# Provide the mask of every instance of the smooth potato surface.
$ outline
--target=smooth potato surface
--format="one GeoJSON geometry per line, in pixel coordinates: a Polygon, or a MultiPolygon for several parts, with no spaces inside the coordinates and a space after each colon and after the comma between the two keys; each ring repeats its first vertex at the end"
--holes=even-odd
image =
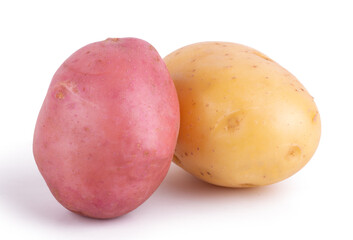
{"type": "Polygon", "coordinates": [[[155,49],[148,43],[142,40],[131,38],[122,38],[93,43],[82,48],[69,57],[55,73],[38,117],[34,136],[33,149],[36,162],[41,173],[54,196],[63,206],[72,211],[87,216],[97,218],[110,218],[122,215],[134,209],[144,202],[156,189],[164,178],[169,168],[173,155],[179,127],[179,107],[175,87],[163,61],[155,49]]]}
{"type": "Polygon", "coordinates": [[[312,157],[318,145],[320,137],[320,116],[312,97],[298,80],[284,68],[261,53],[253,49],[239,44],[222,42],[203,42],[184,47],[170,54],[164,59],[177,89],[180,104],[181,118],[180,131],[174,158],[175,163],[198,178],[213,184],[229,187],[250,187],[271,184],[282,180],[292,175],[302,168],[312,157]]]}

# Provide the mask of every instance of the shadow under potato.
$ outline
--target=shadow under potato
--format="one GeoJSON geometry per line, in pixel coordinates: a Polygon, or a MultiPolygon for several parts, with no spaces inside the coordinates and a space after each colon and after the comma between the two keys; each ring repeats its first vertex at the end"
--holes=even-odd
{"type": "MultiPolygon", "coordinates": [[[[79,216],[67,210],[57,202],[50,192],[35,163],[30,150],[12,154],[8,158],[5,165],[2,165],[0,171],[0,204],[5,205],[8,210],[24,219],[29,219],[34,222],[58,224],[62,226],[68,226],[77,227],[78,225],[104,223],[102,220],[79,216]]],[[[235,202],[241,200],[249,201],[260,196],[271,196],[277,188],[269,187],[261,187],[238,189],[221,187],[209,184],[201,181],[174,164],[173,163],[166,177],[160,186],[150,199],[135,210],[128,214],[118,217],[113,221],[125,221],[131,218],[141,218],[142,212],[156,214],[152,210],[163,206],[166,211],[173,211],[173,204],[183,203],[192,206],[202,203],[206,204],[214,202],[221,202],[228,201],[235,202]]]]}
{"type": "Polygon", "coordinates": [[[193,176],[174,164],[173,163],[170,169],[166,178],[160,187],[162,192],[165,194],[170,194],[176,197],[196,198],[197,199],[210,198],[214,199],[228,197],[246,197],[250,198],[261,195],[265,195],[269,194],[275,189],[273,185],[269,186],[256,187],[242,188],[232,188],[217,186],[203,181],[193,176]]]}

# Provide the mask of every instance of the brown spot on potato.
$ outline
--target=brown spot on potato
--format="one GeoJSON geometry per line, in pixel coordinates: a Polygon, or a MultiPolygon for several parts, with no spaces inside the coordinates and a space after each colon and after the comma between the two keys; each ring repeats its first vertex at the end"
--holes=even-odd
{"type": "Polygon", "coordinates": [[[68,80],[66,81],[60,82],[57,84],[61,87],[59,87],[59,91],[57,92],[55,97],[59,99],[63,99],[65,96],[67,92],[76,93],[78,92],[78,89],[76,83],[72,81],[68,80]]]}
{"type": "Polygon", "coordinates": [[[236,76],[232,76],[231,80],[232,78],[233,80],[236,79],[236,76]]]}
{"type": "Polygon", "coordinates": [[[226,116],[225,120],[224,129],[229,132],[234,132],[240,129],[240,126],[243,119],[243,113],[240,111],[233,113],[227,116],[226,116]]]}
{"type": "Polygon", "coordinates": [[[118,42],[119,40],[119,38],[107,38],[106,41],[118,42]]]}
{"type": "Polygon", "coordinates": [[[239,129],[239,124],[240,126],[241,119],[240,119],[236,117],[233,117],[229,118],[226,126],[225,127],[227,131],[235,131],[239,129]]]}
{"type": "Polygon", "coordinates": [[[298,146],[291,146],[288,151],[287,155],[290,159],[295,158],[296,158],[300,157],[301,153],[301,148],[298,146]]]}
{"type": "Polygon", "coordinates": [[[207,175],[211,176],[211,173],[207,171],[207,175]]]}
{"type": "Polygon", "coordinates": [[[259,67],[256,65],[251,66],[254,68],[255,68],[259,67]]]}
{"type": "Polygon", "coordinates": [[[199,151],[199,147],[197,147],[197,151],[199,151]]]}
{"type": "Polygon", "coordinates": [[[65,96],[63,91],[61,90],[60,90],[56,93],[55,97],[60,100],[64,99],[64,95],[65,96]]]}
{"type": "Polygon", "coordinates": [[[188,153],[186,152],[183,154],[186,156],[188,156],[188,153]]]}
{"type": "Polygon", "coordinates": [[[203,176],[204,176],[204,173],[202,172],[199,173],[203,176]]]}

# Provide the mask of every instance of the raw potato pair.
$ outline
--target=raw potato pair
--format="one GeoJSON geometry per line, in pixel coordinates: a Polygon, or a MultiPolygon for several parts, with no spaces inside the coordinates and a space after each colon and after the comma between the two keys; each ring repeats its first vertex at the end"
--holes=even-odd
{"type": "Polygon", "coordinates": [[[106,40],[87,45],[70,56],[55,73],[37,120],[33,145],[34,156],[39,169],[55,198],[66,208],[82,215],[97,218],[112,218],[125,214],[142,204],[158,187],[166,175],[175,151],[174,162],[198,178],[217,185],[231,187],[246,187],[269,184],[285,179],[303,167],[314,153],[320,139],[320,118],[312,98],[294,76],[264,55],[250,48],[238,44],[218,42],[208,42],[191,45],[175,51],[165,58],[166,65],[152,46],[143,40],[132,38],[106,40]]]}

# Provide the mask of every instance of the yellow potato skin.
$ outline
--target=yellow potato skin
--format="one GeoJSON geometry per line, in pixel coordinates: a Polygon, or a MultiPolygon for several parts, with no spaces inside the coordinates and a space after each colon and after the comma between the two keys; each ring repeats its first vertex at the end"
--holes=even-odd
{"type": "Polygon", "coordinates": [[[212,184],[228,187],[251,187],[271,184],[289,177],[301,169],[312,157],[318,145],[321,131],[320,115],[313,99],[304,87],[292,74],[275,62],[256,50],[239,44],[223,42],[203,42],[190,45],[177,50],[165,57],[165,62],[177,89],[181,113],[181,122],[179,136],[174,158],[175,163],[196,177],[212,184]]]}

